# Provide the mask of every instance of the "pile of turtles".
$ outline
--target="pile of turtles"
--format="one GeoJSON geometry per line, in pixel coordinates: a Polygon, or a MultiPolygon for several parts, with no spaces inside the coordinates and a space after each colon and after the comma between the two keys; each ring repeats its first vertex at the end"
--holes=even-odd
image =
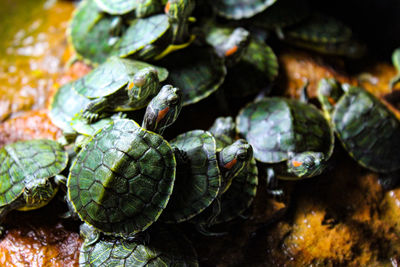
{"type": "Polygon", "coordinates": [[[266,43],[270,38],[325,54],[355,57],[363,55],[364,47],[355,40],[350,29],[336,19],[313,11],[306,1],[282,0],[221,0],[205,1],[181,0],[82,0],[72,18],[68,34],[78,58],[92,64],[93,70],[86,75],[59,88],[49,105],[49,115],[53,123],[63,130],[64,136],[59,141],[36,140],[13,143],[0,149],[0,222],[12,210],[32,210],[46,205],[59,191],[64,194],[69,210],[62,217],[82,220],[81,233],[84,238],[80,256],[80,266],[145,266],[149,265],[198,266],[196,254],[188,239],[178,230],[180,223],[189,223],[202,234],[216,236],[225,234],[213,231],[214,226],[239,218],[249,209],[256,194],[259,176],[266,179],[268,192],[276,197],[284,194],[278,179],[295,180],[320,176],[330,164],[336,137],[353,158],[361,165],[375,172],[383,173],[386,179],[395,178],[400,166],[400,157],[393,157],[400,148],[400,122],[389,108],[374,96],[362,88],[339,83],[333,79],[322,79],[319,85],[318,96],[323,112],[309,102],[305,88],[301,100],[267,95],[278,74],[278,61],[272,49],[266,43]],[[218,102],[229,111],[230,98],[254,97],[254,101],[245,104],[238,114],[217,118],[209,130],[193,129],[168,140],[162,134],[176,121],[181,111],[215,93],[218,102]]]}

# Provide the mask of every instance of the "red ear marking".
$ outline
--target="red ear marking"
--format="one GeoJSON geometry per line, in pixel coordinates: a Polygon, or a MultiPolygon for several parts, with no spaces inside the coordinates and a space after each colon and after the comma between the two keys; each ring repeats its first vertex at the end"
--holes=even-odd
{"type": "Polygon", "coordinates": [[[235,157],[233,160],[224,165],[224,168],[229,169],[230,169],[237,163],[237,159],[235,157]]]}
{"type": "Polygon", "coordinates": [[[168,106],[160,111],[159,112],[157,116],[156,122],[158,123],[159,121],[163,119],[168,112],[169,111],[169,107],[168,106]]]}
{"type": "Polygon", "coordinates": [[[294,167],[298,167],[302,165],[303,163],[304,162],[296,161],[292,161],[292,163],[294,167]]]}
{"type": "Polygon", "coordinates": [[[225,52],[225,56],[227,57],[233,55],[238,50],[238,46],[235,45],[235,46],[229,49],[225,52]]]}
{"type": "Polygon", "coordinates": [[[332,97],[328,97],[328,100],[330,104],[334,106],[336,103],[336,102],[332,97]]]}
{"type": "Polygon", "coordinates": [[[168,1],[165,7],[164,11],[167,15],[168,14],[170,7],[170,2],[168,1]]]}
{"type": "Polygon", "coordinates": [[[129,90],[133,88],[134,87],[134,83],[132,82],[131,81],[128,85],[128,88],[129,90]]]}

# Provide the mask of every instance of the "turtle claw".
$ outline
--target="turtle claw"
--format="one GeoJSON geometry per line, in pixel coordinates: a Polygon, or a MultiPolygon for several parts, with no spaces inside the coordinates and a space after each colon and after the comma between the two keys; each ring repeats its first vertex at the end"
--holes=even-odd
{"type": "Polygon", "coordinates": [[[85,111],[84,113],[83,111],[82,117],[88,121],[90,123],[92,123],[99,119],[99,114],[90,112],[89,111],[85,111]]]}

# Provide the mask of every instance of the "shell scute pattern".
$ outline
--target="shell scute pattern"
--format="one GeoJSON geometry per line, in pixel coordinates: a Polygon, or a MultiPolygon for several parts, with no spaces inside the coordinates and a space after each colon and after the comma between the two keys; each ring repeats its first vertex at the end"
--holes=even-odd
{"type": "Polygon", "coordinates": [[[79,154],[76,163],[72,168],[68,182],[69,196],[81,218],[93,226],[106,232],[127,233],[142,231],[157,219],[163,209],[166,205],[172,190],[175,174],[175,160],[172,151],[169,146],[160,136],[146,131],[134,122],[129,120],[122,119],[116,121],[97,133],[84,149],[85,153],[79,154]],[[109,142],[101,142],[105,139],[112,140],[109,142]],[[158,164],[153,164],[153,158],[158,164]]]}

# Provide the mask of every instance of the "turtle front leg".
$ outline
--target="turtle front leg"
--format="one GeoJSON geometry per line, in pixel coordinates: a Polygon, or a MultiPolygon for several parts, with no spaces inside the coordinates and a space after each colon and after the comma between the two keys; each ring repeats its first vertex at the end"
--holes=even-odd
{"type": "Polygon", "coordinates": [[[68,209],[69,210],[59,215],[60,218],[64,219],[68,219],[79,220],[79,218],[78,214],[75,210],[72,203],[69,200],[67,196],[64,196],[64,201],[66,202],[68,209]]]}
{"type": "Polygon", "coordinates": [[[279,181],[277,177],[273,168],[267,168],[266,173],[267,193],[277,199],[279,199],[279,200],[284,198],[284,193],[283,189],[279,186],[279,181]]]}
{"type": "Polygon", "coordinates": [[[99,119],[102,114],[107,107],[108,107],[108,103],[107,98],[103,97],[100,98],[95,100],[92,100],[85,108],[82,113],[82,117],[88,121],[90,123],[94,122],[99,119]]]}

